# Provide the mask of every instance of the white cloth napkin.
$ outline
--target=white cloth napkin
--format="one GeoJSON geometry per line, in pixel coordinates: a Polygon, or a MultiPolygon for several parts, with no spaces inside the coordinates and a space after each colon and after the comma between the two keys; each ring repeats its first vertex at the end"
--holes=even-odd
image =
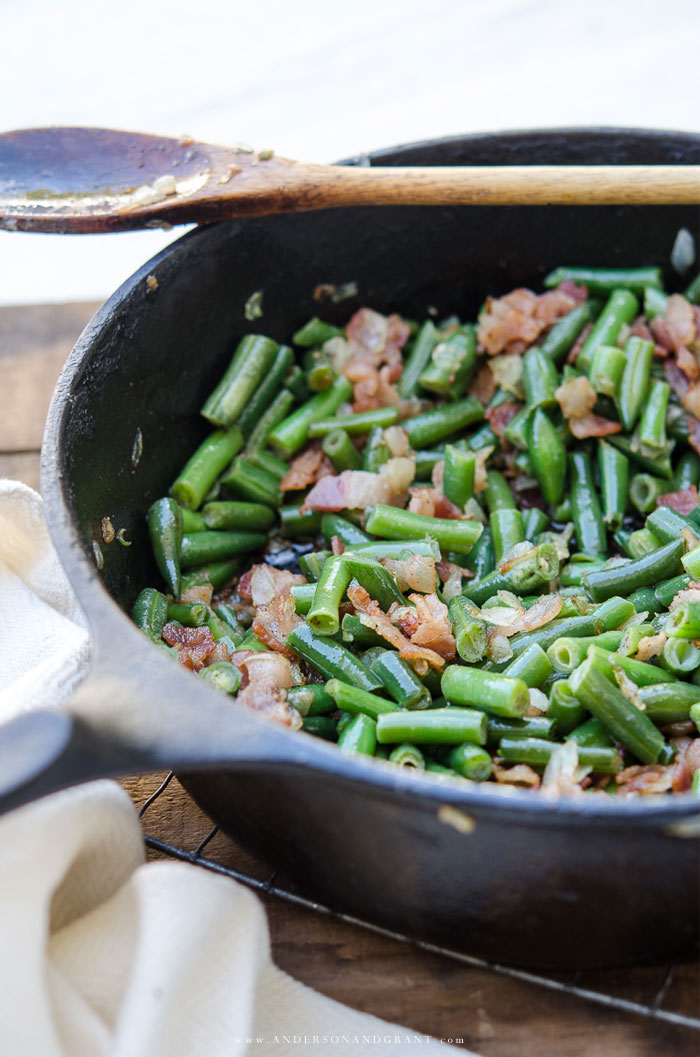
{"type": "MultiPolygon", "coordinates": [[[[124,790],[106,780],[57,794],[0,818],[0,1053],[9,1057],[237,1057],[244,1054],[281,1057],[369,1053],[379,1055],[465,1053],[419,1033],[355,1011],[312,991],[275,967],[271,961],[266,918],[259,900],[240,884],[181,863],[144,863],[143,839],[135,810],[124,790]]],[[[49,540],[38,494],[16,481],[0,481],[0,625],[3,629],[0,672],[0,721],[33,707],[58,706],[85,672],[89,656],[89,641],[81,613],[49,540]]]]}

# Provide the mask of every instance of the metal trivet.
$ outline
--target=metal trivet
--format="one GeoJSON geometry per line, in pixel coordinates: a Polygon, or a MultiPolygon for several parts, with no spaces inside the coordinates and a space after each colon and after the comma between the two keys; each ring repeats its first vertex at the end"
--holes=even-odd
{"type": "MultiPolygon", "coordinates": [[[[365,929],[378,935],[401,942],[430,953],[439,955],[468,966],[594,1003],[619,1012],[647,1018],[700,1032],[700,1019],[663,1009],[662,1005],[674,978],[675,966],[669,965],[654,999],[648,1004],[631,1001],[617,996],[579,986],[581,971],[575,971],[568,983],[551,977],[494,963],[401,934],[344,913],[276,885],[274,872],[264,881],[208,858],[202,852],[218,832],[219,827],[215,826],[192,852],[145,834],[145,842],[148,847],[176,859],[200,866],[213,872],[226,875],[254,890],[342,922],[365,929]]],[[[140,808],[139,817],[143,818],[151,806],[167,787],[174,776],[172,771],[140,808]]]]}

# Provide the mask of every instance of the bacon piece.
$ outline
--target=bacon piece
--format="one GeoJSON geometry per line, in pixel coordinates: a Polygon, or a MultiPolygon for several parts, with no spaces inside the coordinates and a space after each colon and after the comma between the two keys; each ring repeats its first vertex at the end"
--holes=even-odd
{"type": "Polygon", "coordinates": [[[444,658],[434,650],[411,643],[401,630],[393,624],[390,616],[383,612],[377,602],[371,599],[367,591],[359,585],[351,585],[348,588],[347,594],[355,610],[360,616],[362,623],[371,628],[397,648],[401,657],[410,660],[416,672],[420,675],[424,675],[429,665],[440,670],[444,665],[444,658]]]}
{"type": "Polygon", "coordinates": [[[385,406],[400,405],[400,398],[394,384],[401,375],[403,365],[400,351],[410,334],[410,327],[397,315],[385,317],[370,309],[364,307],[354,314],[346,329],[348,348],[344,353],[343,373],[354,385],[353,409],[358,412],[385,406]]]}
{"type": "Polygon", "coordinates": [[[505,428],[521,409],[522,405],[514,402],[505,402],[495,407],[490,407],[486,409],[484,416],[489,423],[493,431],[497,436],[502,437],[505,428]]]}
{"type": "Polygon", "coordinates": [[[657,316],[650,321],[649,328],[651,332],[652,338],[657,346],[664,350],[667,355],[674,351],[674,343],[666,323],[663,317],[657,316]]]}
{"type": "MultiPolygon", "coordinates": [[[[558,616],[563,604],[562,597],[556,593],[540,597],[528,610],[522,609],[516,617],[506,625],[496,624],[495,629],[496,633],[509,637],[517,633],[530,631],[545,625],[558,616]]],[[[490,609],[485,609],[482,615],[489,620],[490,609]]]]}
{"type": "Polygon", "coordinates": [[[411,452],[407,431],[402,427],[394,425],[387,427],[384,431],[384,439],[389,449],[391,456],[398,457],[409,456],[411,452]]]}
{"type": "Polygon", "coordinates": [[[627,795],[631,794],[650,795],[668,792],[672,787],[672,766],[647,765],[645,766],[634,766],[626,768],[617,774],[615,779],[618,786],[618,795],[627,795]]]}
{"type": "Polygon", "coordinates": [[[191,586],[184,590],[180,595],[179,602],[186,604],[190,604],[203,603],[207,605],[211,603],[213,592],[213,587],[211,583],[204,583],[191,586]]]}
{"type": "Polygon", "coordinates": [[[449,621],[447,606],[433,593],[425,595],[415,593],[408,596],[415,605],[419,625],[411,637],[411,644],[415,646],[425,646],[434,651],[447,660],[451,660],[456,655],[456,645],[449,621]]]}
{"type": "Polygon", "coordinates": [[[694,484],[685,489],[670,493],[660,495],[657,500],[657,506],[661,506],[668,507],[681,514],[686,515],[692,512],[698,504],[699,501],[697,488],[694,484]]]}
{"type": "Polygon", "coordinates": [[[407,509],[411,512],[431,517],[435,516],[435,507],[438,494],[436,488],[424,487],[414,487],[410,489],[410,500],[407,509]]]}
{"type": "Polygon", "coordinates": [[[688,390],[690,382],[688,377],[679,367],[675,359],[670,358],[664,361],[664,372],[666,380],[674,392],[681,398],[685,395],[688,390]]]}
{"type": "Polygon", "coordinates": [[[280,483],[280,491],[286,491],[301,490],[315,483],[317,478],[317,473],[321,465],[324,454],[319,446],[314,446],[306,449],[292,461],[289,471],[284,475],[280,483]]]}
{"type": "Polygon", "coordinates": [[[487,405],[493,397],[498,387],[497,383],[489,364],[482,365],[468,388],[468,394],[476,399],[484,405],[487,405]]]}
{"type": "Polygon", "coordinates": [[[695,419],[700,419],[700,383],[697,382],[693,384],[681,398],[681,404],[695,419]]]}
{"type": "Polygon", "coordinates": [[[675,793],[688,791],[691,787],[693,774],[700,768],[700,738],[674,737],[670,741],[676,751],[676,758],[672,767],[672,791],[675,793]]]}
{"type": "Polygon", "coordinates": [[[623,428],[621,423],[609,420],[594,413],[590,412],[580,417],[572,417],[569,421],[569,427],[572,433],[576,438],[581,439],[606,436],[620,432],[623,428]]]}
{"type": "Polygon", "coordinates": [[[690,345],[696,338],[696,327],[695,316],[692,305],[680,294],[673,294],[668,297],[663,318],[674,351],[678,351],[681,347],[690,345]]]}
{"type": "Polygon", "coordinates": [[[166,623],[162,632],[162,637],[168,645],[177,647],[179,663],[187,668],[197,672],[206,666],[208,659],[216,648],[216,643],[210,629],[206,626],[194,628],[180,627],[171,623],[166,623]]]}
{"type": "Polygon", "coordinates": [[[391,458],[381,467],[379,473],[357,470],[347,470],[336,476],[325,477],[314,486],[307,496],[301,509],[302,513],[308,510],[337,511],[344,509],[364,509],[368,506],[376,504],[402,505],[409,487],[415,475],[415,464],[413,460],[406,457],[391,458]]]}
{"type": "Polygon", "coordinates": [[[291,666],[287,658],[276,652],[262,652],[242,651],[235,655],[237,665],[244,674],[244,684],[237,696],[237,700],[246,707],[272,720],[296,730],[301,727],[301,717],[296,709],[290,707],[286,701],[286,690],[293,685],[291,666]],[[249,654],[243,657],[243,653],[249,654]]]}
{"type": "Polygon", "coordinates": [[[529,765],[523,764],[517,764],[513,766],[506,766],[496,760],[493,766],[493,775],[498,783],[519,786],[536,789],[540,787],[541,781],[540,777],[529,765]]]}
{"type": "Polygon", "coordinates": [[[573,300],[576,304],[580,304],[586,301],[588,297],[588,289],[586,285],[582,284],[577,284],[572,280],[568,279],[563,281],[557,286],[556,290],[565,294],[573,300]]]}
{"type": "Polygon", "coordinates": [[[689,349],[682,347],[678,350],[676,357],[677,364],[690,381],[696,381],[700,375],[700,366],[697,359],[689,349]]]}
{"type": "Polygon", "coordinates": [[[266,564],[256,564],[242,576],[238,585],[238,592],[241,597],[251,599],[256,608],[271,602],[277,595],[288,594],[292,586],[306,583],[305,576],[278,569],[266,564]]]}
{"type": "Polygon", "coordinates": [[[295,601],[292,595],[287,592],[275,596],[271,601],[258,607],[252,625],[253,632],[271,649],[284,655],[291,660],[296,659],[293,651],[287,647],[286,641],[290,633],[303,622],[303,618],[296,614],[295,601]]]}
{"type": "Polygon", "coordinates": [[[540,333],[574,308],[579,300],[560,288],[538,296],[530,290],[519,288],[499,299],[487,298],[485,310],[479,317],[478,341],[491,357],[503,351],[520,354],[537,339],[540,333]]]}
{"type": "Polygon", "coordinates": [[[666,634],[662,631],[652,636],[647,636],[640,639],[635,657],[641,661],[646,661],[653,657],[660,655],[666,642],[667,638],[666,634]]]}
{"type": "Polygon", "coordinates": [[[567,364],[574,364],[581,350],[593,328],[593,323],[588,323],[583,329],[581,333],[567,355],[567,364]]]}
{"type": "Polygon", "coordinates": [[[689,432],[688,442],[699,455],[700,453],[700,421],[692,416],[688,416],[686,422],[689,432]]]}
{"type": "Polygon", "coordinates": [[[331,550],[333,555],[336,556],[342,555],[345,551],[345,545],[341,539],[337,535],[333,535],[331,539],[331,550]]]}

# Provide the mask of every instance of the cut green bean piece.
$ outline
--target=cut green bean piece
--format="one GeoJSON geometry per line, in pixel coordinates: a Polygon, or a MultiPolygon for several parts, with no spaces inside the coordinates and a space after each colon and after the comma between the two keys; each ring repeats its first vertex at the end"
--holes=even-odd
{"type": "Polygon", "coordinates": [[[663,736],[649,719],[614,686],[596,666],[595,659],[590,656],[568,679],[573,692],[590,712],[603,723],[614,741],[623,744],[641,763],[654,764],[662,754],[666,745],[663,736]]]}
{"type": "Polygon", "coordinates": [[[654,347],[653,342],[632,336],[627,343],[624,350],[626,361],[617,397],[617,405],[623,426],[628,431],[632,430],[645,402],[649,388],[651,367],[654,347]]]}
{"type": "Polygon", "coordinates": [[[181,506],[182,522],[182,529],[183,533],[188,533],[198,531],[203,531],[208,527],[204,519],[202,512],[191,510],[181,506]]]}
{"type": "Polygon", "coordinates": [[[437,331],[432,321],[426,321],[421,327],[405,360],[402,373],[398,383],[398,393],[404,400],[416,395],[418,390],[419,378],[426,367],[437,339],[437,331]]]}
{"type": "Polygon", "coordinates": [[[180,623],[183,627],[200,627],[207,623],[209,612],[209,607],[203,603],[169,603],[168,607],[167,616],[168,621],[180,623]]]}
{"type": "Polygon", "coordinates": [[[636,297],[628,289],[615,289],[611,293],[607,302],[600,313],[592,330],[584,342],[576,362],[576,367],[586,372],[590,369],[591,360],[597,347],[601,345],[615,345],[622,326],[631,323],[638,313],[639,303],[636,297]]]}
{"type": "MultiPolygon", "coordinates": [[[[294,362],[294,354],[290,346],[282,345],[278,349],[270,369],[248,401],[239,415],[237,422],[245,437],[250,437],[260,422],[278,399],[283,386],[286,377],[294,362]]],[[[291,407],[291,402],[288,398],[282,403],[287,405],[280,415],[280,421],[291,407]]],[[[278,404],[273,415],[279,412],[280,404],[278,404]]],[[[270,430],[275,423],[268,420],[270,430]]],[[[259,435],[255,443],[260,443],[259,435]]]]}
{"type": "Polygon", "coordinates": [[[348,415],[341,415],[313,422],[309,425],[308,434],[309,438],[323,437],[335,429],[341,429],[351,435],[367,433],[375,426],[386,427],[396,423],[398,416],[398,409],[394,407],[382,407],[377,409],[348,415]]]}
{"type": "Polygon", "coordinates": [[[265,470],[255,466],[243,456],[238,456],[222,479],[223,484],[245,500],[258,503],[262,503],[276,508],[280,502],[279,479],[272,474],[265,470]]]}
{"type": "Polygon", "coordinates": [[[480,709],[496,715],[520,718],[528,708],[530,702],[527,684],[522,680],[475,668],[469,668],[458,665],[449,665],[444,672],[441,683],[441,689],[448,702],[480,709]]]}
{"type": "Polygon", "coordinates": [[[555,729],[555,720],[548,716],[534,716],[518,719],[510,719],[488,715],[488,724],[487,731],[489,744],[498,743],[503,737],[516,738],[525,738],[532,737],[550,740],[554,737],[555,729]]]}
{"type": "Polygon", "coordinates": [[[340,751],[346,755],[366,755],[373,756],[375,752],[377,743],[376,734],[376,722],[367,715],[361,713],[355,715],[339,735],[337,744],[340,751]]]}
{"type": "Polygon", "coordinates": [[[691,683],[680,681],[652,684],[639,688],[638,694],[645,707],[645,715],[655,723],[662,725],[684,721],[691,717],[691,709],[700,702],[700,687],[691,683]]]}
{"type": "Polygon", "coordinates": [[[671,637],[694,640],[700,638],[700,602],[685,602],[678,606],[667,618],[665,628],[666,634],[671,637]]]}
{"type": "Polygon", "coordinates": [[[650,512],[646,519],[645,524],[662,543],[670,542],[680,536],[683,530],[694,527],[688,519],[671,508],[662,506],[657,508],[650,512]]]}
{"type": "Polygon", "coordinates": [[[495,510],[490,515],[490,526],[493,550],[496,563],[500,562],[502,558],[512,550],[514,546],[525,541],[525,530],[521,510],[504,508],[495,510]]]}
{"type": "Polygon", "coordinates": [[[601,491],[603,521],[609,529],[616,530],[621,527],[626,513],[629,484],[629,460],[624,454],[601,439],[597,446],[598,465],[601,491]]]}
{"type": "Polygon", "coordinates": [[[231,695],[236,694],[241,684],[242,676],[240,671],[233,663],[221,661],[205,667],[198,673],[200,678],[217,689],[231,695]]]}
{"type": "Polygon", "coordinates": [[[247,531],[265,531],[273,525],[276,519],[274,511],[268,505],[252,503],[231,501],[218,501],[205,504],[202,511],[204,528],[220,530],[231,529],[241,529],[247,531]]]}
{"type": "Polygon", "coordinates": [[[339,376],[325,392],[317,393],[276,426],[268,435],[268,442],[273,449],[284,458],[288,458],[295,454],[306,442],[311,424],[332,416],[342,404],[352,396],[352,384],[343,376],[339,376]]]}
{"type": "Polygon", "coordinates": [[[382,687],[381,681],[375,676],[344,646],[329,637],[316,635],[307,624],[301,624],[292,631],[287,638],[287,645],[330,680],[336,679],[370,692],[382,687]]]}
{"type": "Polygon", "coordinates": [[[557,403],[555,393],[558,386],[558,376],[556,368],[551,358],[546,355],[538,346],[532,346],[524,355],[522,359],[522,381],[525,391],[526,403],[528,407],[555,407],[557,403]]]}
{"type": "Polygon", "coordinates": [[[631,462],[636,463],[642,470],[663,478],[670,480],[673,474],[668,451],[662,454],[658,454],[653,457],[646,455],[640,445],[630,437],[619,433],[607,436],[606,441],[627,455],[631,462]]]}
{"type": "Polygon", "coordinates": [[[542,408],[538,407],[530,418],[528,448],[535,476],[538,481],[543,496],[547,503],[554,506],[561,502],[564,496],[567,463],[565,447],[558,431],[542,408]]]}
{"type": "Polygon", "coordinates": [[[674,674],[655,664],[650,664],[622,654],[608,651],[594,644],[589,647],[587,655],[594,660],[596,666],[611,682],[616,683],[615,668],[619,669],[635,683],[637,687],[667,683],[675,684],[677,680],[674,674]]]}
{"type": "MultiPolygon", "coordinates": [[[[513,738],[503,737],[499,745],[499,755],[508,762],[521,763],[543,768],[549,761],[556,746],[554,742],[533,738],[513,738]]],[[[614,774],[620,771],[623,765],[622,759],[614,747],[586,746],[577,746],[578,759],[579,765],[591,767],[594,773],[614,774]]]]}
{"type": "Polygon", "coordinates": [[[434,538],[442,549],[454,551],[458,553],[468,553],[483,531],[483,527],[478,521],[457,521],[420,515],[393,507],[379,504],[367,509],[365,516],[365,526],[368,532],[389,539],[398,540],[426,536],[434,538]]]}
{"type": "Polygon", "coordinates": [[[567,679],[561,679],[552,685],[549,696],[549,708],[546,716],[554,722],[557,735],[566,736],[583,722],[586,712],[584,707],[572,692],[567,679]]]}
{"type": "Polygon", "coordinates": [[[339,607],[351,579],[352,574],[343,556],[332,556],[325,561],[315,587],[313,603],[307,615],[307,622],[316,634],[326,636],[335,635],[340,629],[339,607]]]}
{"type": "Polygon", "coordinates": [[[356,470],[362,467],[362,457],[350,438],[347,432],[341,429],[335,428],[326,434],[322,442],[322,449],[331,461],[336,472],[340,473],[346,470],[356,470]]]}
{"type": "Polygon", "coordinates": [[[322,515],[319,511],[309,510],[302,513],[303,504],[289,505],[278,508],[278,513],[280,520],[280,535],[284,538],[295,537],[315,537],[321,530],[322,515]]]}
{"type": "Polygon", "coordinates": [[[370,665],[371,671],[379,677],[387,691],[401,707],[411,710],[418,710],[428,708],[432,705],[431,695],[410,665],[393,650],[384,650],[370,665]]]}
{"type": "Polygon", "coordinates": [[[287,703],[298,711],[302,717],[313,715],[323,715],[336,710],[337,706],[335,701],[326,691],[322,684],[309,684],[292,687],[287,691],[287,703]]]}
{"type": "Polygon", "coordinates": [[[584,451],[579,450],[570,454],[569,459],[572,513],[579,550],[591,555],[606,555],[607,549],[606,533],[598,496],[594,482],[590,456],[584,451]]]}
{"type": "Polygon", "coordinates": [[[665,643],[659,661],[661,666],[679,677],[694,672],[700,665],[700,648],[687,639],[677,638],[669,638],[665,643]]]}
{"type": "Polygon", "coordinates": [[[681,560],[683,567],[692,580],[696,581],[700,579],[700,546],[689,551],[682,556],[681,560]]]}
{"type": "Polygon", "coordinates": [[[300,584],[294,585],[290,588],[290,592],[295,602],[295,612],[300,615],[307,615],[312,607],[316,590],[317,583],[312,583],[308,584],[300,584]]]}
{"type": "Polygon", "coordinates": [[[685,541],[679,539],[659,547],[643,556],[624,565],[620,565],[592,572],[585,577],[585,582],[592,599],[598,603],[617,595],[625,596],[642,587],[650,586],[678,574],[685,541]]]}
{"type": "Polygon", "coordinates": [[[239,343],[233,358],[219,384],[207,399],[202,409],[203,416],[215,425],[225,427],[234,423],[245,407],[257,387],[268,374],[274,362],[279,346],[270,338],[260,335],[247,335],[239,343]]]}
{"type": "Polygon", "coordinates": [[[539,688],[552,675],[553,669],[552,663],[546,653],[538,644],[534,643],[509,663],[501,674],[513,678],[521,679],[530,688],[539,688]]]}
{"type": "Polygon", "coordinates": [[[222,561],[237,555],[250,552],[264,545],[266,537],[263,533],[224,531],[206,531],[182,536],[181,559],[183,569],[212,562],[222,561]]]}
{"type": "Polygon", "coordinates": [[[292,335],[292,342],[296,345],[303,347],[313,347],[321,345],[332,338],[345,336],[343,329],[321,320],[317,317],[313,317],[292,335]]]}
{"type": "Polygon", "coordinates": [[[540,347],[543,352],[555,362],[559,362],[570,351],[588,323],[592,321],[600,307],[599,302],[590,300],[576,306],[566,315],[556,322],[545,338],[541,342],[540,347]]]}
{"type": "Polygon", "coordinates": [[[418,744],[454,745],[466,742],[482,745],[486,743],[487,731],[486,713],[473,709],[450,707],[410,712],[404,710],[381,714],[377,721],[377,734],[380,745],[407,741],[418,744]]]}
{"type": "MultiPolygon", "coordinates": [[[[163,498],[154,502],[148,510],[147,519],[148,528],[152,549],[157,566],[170,591],[175,598],[179,598],[181,586],[181,555],[183,538],[182,511],[174,499],[163,498]]],[[[203,564],[206,559],[198,563],[203,564]]]]}
{"type": "Polygon", "coordinates": [[[416,746],[406,742],[398,745],[388,754],[388,761],[399,766],[407,767],[422,770],[426,770],[426,761],[424,756],[420,749],[416,746]]]}
{"type": "Polygon", "coordinates": [[[403,424],[412,448],[419,449],[429,447],[484,418],[484,406],[472,397],[467,396],[453,402],[445,404],[406,420],[403,424]]]}
{"type": "Polygon", "coordinates": [[[163,628],[168,619],[169,602],[165,595],[153,588],[145,588],[139,594],[133,606],[131,614],[136,625],[154,642],[160,642],[163,628]]]}
{"type": "Polygon", "coordinates": [[[343,640],[362,648],[377,646],[387,647],[387,641],[371,628],[363,624],[359,616],[347,612],[343,617],[341,625],[341,631],[343,640]]]}
{"type": "Polygon", "coordinates": [[[466,743],[455,747],[449,755],[448,760],[450,767],[460,775],[474,781],[484,781],[491,777],[493,766],[491,758],[486,750],[474,744],[466,743]]]}
{"type": "Polygon", "coordinates": [[[461,450],[452,445],[446,445],[443,487],[444,496],[458,507],[463,512],[467,501],[473,497],[476,461],[474,453],[461,450]]]}
{"type": "Polygon", "coordinates": [[[359,545],[370,543],[370,538],[363,530],[347,519],[335,514],[324,514],[321,519],[321,531],[327,542],[331,543],[333,537],[338,537],[342,543],[354,550],[359,545]]]}
{"type": "Polygon", "coordinates": [[[589,645],[595,645],[603,649],[614,651],[618,649],[624,635],[622,631],[617,630],[602,633],[598,635],[575,638],[563,637],[556,640],[548,649],[546,654],[555,670],[567,674],[571,673],[585,659],[589,645]]]}
{"type": "MultiPolygon", "coordinates": [[[[355,685],[346,682],[339,678],[332,678],[325,685],[326,692],[335,702],[338,709],[354,714],[364,714],[375,720],[385,713],[394,713],[401,707],[394,701],[390,701],[355,685]]],[[[381,681],[377,678],[378,688],[383,687],[381,681]]]]}
{"type": "Polygon", "coordinates": [[[303,718],[301,729],[305,732],[329,741],[336,742],[338,737],[338,723],[332,717],[325,715],[311,715],[303,718]]]}
{"type": "Polygon", "coordinates": [[[449,601],[448,608],[449,617],[459,656],[468,664],[476,663],[484,657],[487,644],[486,624],[475,613],[475,605],[462,595],[456,595],[449,601]]]}
{"type": "Polygon", "coordinates": [[[520,595],[527,594],[534,590],[547,584],[558,575],[559,561],[556,546],[545,543],[535,547],[503,572],[497,570],[477,580],[470,581],[462,593],[480,607],[500,590],[507,590],[520,595]]]}
{"type": "Polygon", "coordinates": [[[656,380],[651,383],[644,401],[639,426],[639,442],[653,452],[664,450],[667,444],[666,429],[666,416],[670,393],[670,386],[664,381],[656,380]]]}
{"type": "Polygon", "coordinates": [[[677,490],[685,490],[693,485],[697,486],[700,482],[700,456],[694,451],[687,451],[680,456],[676,464],[674,471],[674,488],[677,490]]]}
{"type": "Polygon", "coordinates": [[[225,561],[213,562],[193,569],[183,574],[181,583],[182,591],[205,584],[210,584],[216,590],[228,585],[240,569],[240,558],[233,558],[225,561]]]}
{"type": "Polygon", "coordinates": [[[589,379],[595,392],[613,398],[617,395],[624,371],[626,360],[624,352],[616,346],[601,345],[594,351],[589,372],[589,379]]]}
{"type": "Polygon", "coordinates": [[[443,395],[454,400],[461,396],[473,373],[476,366],[476,327],[468,323],[445,341],[440,342],[433,348],[429,361],[419,377],[419,384],[422,389],[443,395]]]}
{"type": "Polygon", "coordinates": [[[586,286],[592,294],[608,294],[620,289],[628,290],[640,295],[644,293],[645,288],[662,289],[661,269],[653,266],[634,268],[601,268],[574,266],[560,266],[545,276],[544,283],[545,288],[553,288],[565,281],[569,281],[586,286]]]}
{"type": "Polygon", "coordinates": [[[351,543],[347,549],[361,557],[376,558],[408,559],[413,555],[421,555],[433,557],[436,561],[440,561],[440,548],[436,540],[428,538],[421,539],[408,539],[396,542],[382,540],[365,543],[351,543]]]}

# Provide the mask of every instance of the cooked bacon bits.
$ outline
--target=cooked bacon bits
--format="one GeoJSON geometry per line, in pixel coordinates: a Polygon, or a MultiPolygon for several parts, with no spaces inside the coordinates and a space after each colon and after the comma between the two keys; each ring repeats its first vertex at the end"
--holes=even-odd
{"type": "Polygon", "coordinates": [[[303,618],[296,614],[294,597],[288,591],[274,597],[271,601],[258,607],[252,626],[253,631],[270,649],[283,654],[291,660],[295,660],[295,653],[286,646],[287,637],[299,624],[303,623],[303,618]]]}
{"type": "Polygon", "coordinates": [[[238,702],[262,715],[272,720],[295,730],[301,727],[302,720],[297,710],[288,705],[286,699],[286,690],[293,685],[292,671],[289,660],[279,653],[244,651],[234,654],[234,661],[243,674],[242,688],[237,695],[238,702]]]}
{"type": "Polygon", "coordinates": [[[618,786],[618,795],[636,794],[649,795],[665,793],[672,789],[672,766],[653,765],[639,766],[634,765],[626,768],[616,775],[615,780],[618,786]]]}
{"type": "Polygon", "coordinates": [[[537,789],[540,787],[541,781],[539,774],[532,769],[529,765],[523,764],[518,764],[510,766],[505,765],[496,759],[493,765],[493,774],[495,779],[498,783],[512,785],[526,788],[537,789]]]}
{"type": "Polygon", "coordinates": [[[696,485],[692,485],[688,488],[680,491],[660,495],[657,500],[657,505],[668,507],[681,514],[686,515],[690,514],[698,504],[699,500],[696,485]]]}
{"type": "Polygon", "coordinates": [[[512,402],[505,402],[495,407],[490,407],[486,409],[484,416],[489,423],[493,432],[501,438],[506,427],[518,413],[521,409],[523,405],[512,402]]]}
{"type": "Polygon", "coordinates": [[[445,665],[444,657],[432,649],[414,644],[392,621],[391,616],[385,613],[376,601],[371,599],[367,591],[359,585],[351,584],[347,592],[349,598],[356,612],[365,626],[370,627],[397,649],[401,657],[411,662],[418,675],[425,675],[429,666],[440,669],[445,665]]]}
{"type": "Polygon", "coordinates": [[[280,483],[280,491],[286,491],[301,490],[313,484],[321,477],[334,473],[333,467],[318,444],[310,446],[293,460],[288,471],[283,477],[280,483]]]}
{"type": "MultiPolygon", "coordinates": [[[[433,558],[427,555],[412,554],[410,558],[401,560],[388,558],[379,559],[381,563],[395,578],[399,589],[402,593],[409,589],[422,592],[427,594],[435,589],[436,564],[433,558]]],[[[459,569],[460,573],[464,574],[465,570],[459,569]]],[[[450,563],[443,563],[450,566],[450,563]]]]}
{"type": "Polygon", "coordinates": [[[353,384],[353,410],[357,412],[369,410],[384,406],[398,406],[401,401],[395,385],[403,369],[401,350],[410,335],[410,327],[397,314],[386,317],[368,308],[362,308],[354,314],[346,329],[347,348],[342,371],[353,384]]]}
{"type": "Polygon", "coordinates": [[[485,311],[479,316],[478,341],[491,357],[501,352],[520,354],[536,341],[540,334],[573,309],[580,300],[580,295],[573,296],[561,287],[538,296],[528,289],[519,288],[501,298],[487,298],[485,311]]]}
{"type": "Polygon", "coordinates": [[[305,576],[274,568],[266,564],[256,564],[239,579],[238,590],[240,596],[252,600],[253,606],[257,607],[271,602],[277,595],[287,593],[292,586],[302,584],[306,582],[305,576]]]}
{"type": "Polygon", "coordinates": [[[446,605],[433,593],[425,595],[414,593],[408,596],[410,601],[414,603],[418,620],[418,627],[411,637],[411,643],[415,646],[426,646],[447,660],[454,659],[456,652],[456,645],[448,617],[448,610],[446,605]]]}
{"type": "Polygon", "coordinates": [[[181,627],[171,623],[166,623],[162,632],[163,639],[170,646],[175,646],[178,651],[178,657],[180,664],[193,671],[198,672],[210,662],[212,655],[217,648],[217,644],[210,629],[206,626],[193,628],[181,627]]]}
{"type": "Polygon", "coordinates": [[[579,439],[605,436],[622,431],[622,424],[604,418],[594,413],[593,409],[597,400],[597,395],[587,377],[582,376],[566,382],[557,388],[555,395],[564,416],[567,420],[572,434],[579,439]]]}
{"type": "Polygon", "coordinates": [[[332,512],[348,509],[364,509],[368,506],[378,504],[396,505],[404,501],[409,487],[415,475],[415,464],[413,459],[405,457],[390,458],[377,473],[360,470],[347,470],[336,476],[325,477],[314,486],[307,496],[302,507],[302,512],[317,510],[332,512]]]}
{"type": "Polygon", "coordinates": [[[481,366],[471,383],[468,389],[468,394],[476,399],[484,405],[488,404],[496,393],[498,386],[494,375],[489,364],[487,363],[481,366]]]}
{"type": "Polygon", "coordinates": [[[569,427],[572,433],[576,438],[581,439],[606,436],[620,432],[623,428],[620,423],[605,418],[590,412],[578,418],[574,417],[569,420],[569,427]]]}

